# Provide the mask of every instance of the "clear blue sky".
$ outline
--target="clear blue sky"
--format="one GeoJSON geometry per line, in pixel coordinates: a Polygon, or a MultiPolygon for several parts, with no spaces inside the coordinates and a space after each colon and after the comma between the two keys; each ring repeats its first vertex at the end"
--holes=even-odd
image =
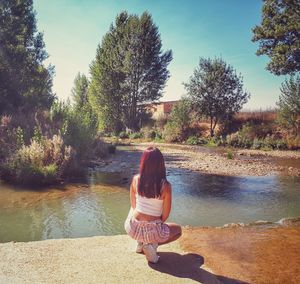
{"type": "Polygon", "coordinates": [[[221,57],[235,68],[244,78],[244,86],[251,94],[251,99],[244,108],[256,109],[274,107],[280,93],[279,89],[284,78],[273,75],[265,69],[268,58],[255,55],[257,44],[251,42],[252,35],[251,28],[256,24],[260,23],[262,0],[153,0],[149,1],[143,0],[109,0],[105,1],[99,0],[34,0],[34,7],[37,13],[37,19],[38,29],[43,32],[46,45],[46,49],[50,56],[47,62],[55,66],[54,90],[59,98],[65,99],[69,96],[75,76],[79,71],[89,75],[89,65],[94,58],[97,46],[115,18],[122,10],[126,10],[130,13],[140,14],[146,10],[151,13],[154,21],[160,32],[164,50],[172,49],[174,58],[169,67],[171,76],[165,89],[163,100],[175,100],[180,98],[185,92],[182,82],[186,82],[196,66],[198,65],[199,57],[221,57]]]}

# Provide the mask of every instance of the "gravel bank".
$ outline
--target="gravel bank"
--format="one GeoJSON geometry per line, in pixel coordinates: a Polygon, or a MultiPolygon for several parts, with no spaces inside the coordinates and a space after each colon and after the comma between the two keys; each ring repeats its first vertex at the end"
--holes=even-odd
{"type": "Polygon", "coordinates": [[[165,158],[166,168],[182,168],[187,170],[196,171],[207,174],[230,176],[264,176],[273,175],[300,176],[300,152],[286,151],[272,151],[250,150],[231,150],[223,148],[212,148],[197,146],[189,146],[172,144],[158,143],[139,143],[128,146],[118,146],[117,154],[109,157],[105,160],[98,161],[94,161],[94,165],[101,167],[101,171],[116,172],[125,172],[131,175],[137,173],[139,168],[139,162],[142,151],[149,146],[156,146],[161,150],[165,158]],[[232,153],[232,159],[227,158],[230,150],[232,153]]]}

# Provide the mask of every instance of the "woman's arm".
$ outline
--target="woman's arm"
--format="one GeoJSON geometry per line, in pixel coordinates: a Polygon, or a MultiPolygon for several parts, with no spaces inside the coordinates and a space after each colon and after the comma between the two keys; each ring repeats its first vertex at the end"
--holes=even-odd
{"type": "Polygon", "coordinates": [[[164,188],[164,196],[163,207],[162,218],[162,222],[165,222],[169,216],[171,210],[172,202],[172,191],[171,184],[167,182],[166,181],[164,188]]]}
{"type": "Polygon", "coordinates": [[[131,183],[130,190],[130,198],[131,208],[135,209],[136,205],[136,195],[135,197],[136,189],[135,187],[136,183],[136,178],[138,177],[134,176],[131,183]]]}

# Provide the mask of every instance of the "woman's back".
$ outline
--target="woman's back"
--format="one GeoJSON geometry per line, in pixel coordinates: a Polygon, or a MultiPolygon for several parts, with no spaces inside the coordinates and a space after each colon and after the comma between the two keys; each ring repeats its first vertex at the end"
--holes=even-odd
{"type": "MultiPolygon", "coordinates": [[[[147,215],[160,217],[162,215],[163,205],[163,200],[160,195],[160,198],[150,198],[142,196],[138,193],[138,184],[139,178],[138,174],[135,178],[136,180],[135,184],[136,192],[136,210],[139,212],[147,215]]],[[[161,189],[161,196],[162,194],[163,188],[162,186],[161,189]]],[[[163,187],[163,182],[162,181],[162,185],[163,187]]]]}

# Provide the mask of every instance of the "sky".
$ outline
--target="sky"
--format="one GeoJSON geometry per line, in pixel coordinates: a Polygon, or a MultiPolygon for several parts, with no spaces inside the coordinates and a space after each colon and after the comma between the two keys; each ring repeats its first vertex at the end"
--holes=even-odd
{"type": "Polygon", "coordinates": [[[243,76],[244,88],[251,93],[251,98],[244,108],[251,110],[265,109],[275,106],[279,96],[281,83],[285,80],[283,76],[275,76],[265,69],[269,59],[265,56],[255,56],[259,44],[251,42],[252,34],[251,29],[261,21],[262,0],[150,0],[50,0],[34,0],[34,8],[36,12],[38,30],[44,33],[44,39],[49,57],[45,63],[55,65],[55,75],[53,83],[53,90],[59,99],[66,100],[70,95],[75,76],[78,72],[85,73],[89,78],[89,67],[96,54],[97,47],[117,15],[122,11],[126,10],[129,14],[136,14],[140,15],[147,10],[152,16],[154,22],[158,27],[161,37],[163,50],[173,50],[173,59],[169,66],[170,76],[161,101],[176,100],[186,93],[182,82],[187,82],[199,62],[199,57],[212,58],[221,57],[239,73],[243,76]]]}

